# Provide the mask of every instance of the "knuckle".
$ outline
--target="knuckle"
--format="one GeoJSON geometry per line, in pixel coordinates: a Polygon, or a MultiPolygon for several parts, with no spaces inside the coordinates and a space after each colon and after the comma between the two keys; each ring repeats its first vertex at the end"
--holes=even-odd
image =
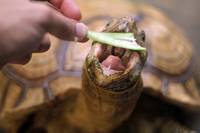
{"type": "Polygon", "coordinates": [[[39,8],[39,21],[40,19],[41,23],[45,23],[49,21],[50,19],[51,21],[52,15],[52,10],[50,9],[51,8],[45,5],[40,5],[39,8]]]}

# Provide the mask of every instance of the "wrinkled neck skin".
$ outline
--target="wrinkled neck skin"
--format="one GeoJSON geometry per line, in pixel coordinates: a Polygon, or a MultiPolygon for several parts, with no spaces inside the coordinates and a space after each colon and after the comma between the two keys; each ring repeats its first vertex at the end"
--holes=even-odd
{"type": "MultiPolygon", "coordinates": [[[[128,56],[129,63],[133,65],[127,65],[126,70],[122,73],[118,73],[107,76],[104,74],[102,68],[100,64],[100,59],[96,50],[98,50],[98,44],[93,43],[93,45],[86,59],[85,63],[83,67],[82,82],[82,89],[77,101],[75,108],[75,110],[71,116],[70,122],[78,128],[83,130],[88,133],[106,133],[110,132],[114,129],[121,125],[125,120],[127,120],[133,111],[139,97],[142,91],[142,82],[140,74],[142,70],[146,58],[147,52],[132,52],[132,57],[128,56]]],[[[130,17],[126,17],[112,22],[106,27],[104,31],[109,32],[133,32],[137,41],[138,45],[144,46],[144,39],[142,35],[144,33],[139,33],[133,19],[130,17]]],[[[105,53],[100,53],[100,55],[105,53]]]]}
{"type": "Polygon", "coordinates": [[[110,90],[109,89],[105,87],[101,87],[95,84],[89,74],[86,65],[84,65],[82,77],[82,86],[83,88],[77,101],[77,104],[75,108],[76,110],[72,117],[71,122],[79,128],[84,130],[86,132],[92,132],[90,133],[99,132],[104,133],[109,132],[116,128],[118,126],[130,116],[134,108],[142,90],[142,81],[140,76],[139,76],[134,80],[132,85],[126,89],[122,91],[117,91],[117,92],[110,90]]]}

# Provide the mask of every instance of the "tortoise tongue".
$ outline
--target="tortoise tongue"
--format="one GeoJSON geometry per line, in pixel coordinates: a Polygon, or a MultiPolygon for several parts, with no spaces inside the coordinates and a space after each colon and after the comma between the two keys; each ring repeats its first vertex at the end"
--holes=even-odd
{"type": "Polygon", "coordinates": [[[125,69],[125,67],[122,63],[121,59],[117,56],[109,55],[101,64],[103,68],[105,67],[110,70],[113,71],[111,70],[116,71],[124,71],[125,69]]]}

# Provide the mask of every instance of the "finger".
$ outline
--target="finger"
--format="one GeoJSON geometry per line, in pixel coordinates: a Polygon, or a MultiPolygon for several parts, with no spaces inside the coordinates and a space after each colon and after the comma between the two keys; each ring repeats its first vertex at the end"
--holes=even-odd
{"type": "Polygon", "coordinates": [[[79,42],[84,42],[88,41],[88,38],[86,37],[88,29],[88,27],[87,27],[82,23],[78,23],[77,25],[76,23],[76,27],[77,37],[79,42]]]}
{"type": "Polygon", "coordinates": [[[81,13],[79,8],[75,2],[73,1],[75,0],[34,0],[37,1],[48,1],[53,4],[53,5],[59,9],[60,9],[61,12],[67,17],[72,18],[70,19],[80,20],[81,18],[81,13]]]}
{"type": "Polygon", "coordinates": [[[40,43],[38,48],[37,49],[33,51],[33,53],[37,53],[46,52],[50,47],[50,42],[48,34],[44,35],[44,36],[40,43]]]}
{"type": "Polygon", "coordinates": [[[23,57],[10,60],[9,63],[18,64],[25,65],[26,64],[31,60],[32,54],[28,54],[30,55],[23,56],[23,57]]]}
{"type": "MultiPolygon", "coordinates": [[[[80,10],[76,4],[75,4],[74,0],[62,0],[62,2],[60,6],[61,12],[66,16],[76,20],[80,20],[81,19],[81,15],[80,10]]],[[[51,1],[53,2],[54,0],[51,1]]]]}
{"type": "Polygon", "coordinates": [[[74,40],[75,37],[77,37],[82,40],[82,39],[87,37],[86,36],[88,30],[87,26],[81,23],[77,23],[76,21],[71,19],[64,16],[60,13],[51,8],[46,5],[39,4],[36,6],[38,6],[36,11],[38,12],[38,15],[36,15],[38,19],[40,26],[45,30],[43,31],[49,32],[54,35],[62,39],[67,40],[74,40]]]}

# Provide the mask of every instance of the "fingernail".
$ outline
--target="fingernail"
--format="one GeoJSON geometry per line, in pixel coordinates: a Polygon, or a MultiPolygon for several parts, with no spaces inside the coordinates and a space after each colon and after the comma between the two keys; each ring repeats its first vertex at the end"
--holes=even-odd
{"type": "Polygon", "coordinates": [[[86,36],[87,34],[88,28],[85,24],[81,23],[77,23],[76,26],[76,36],[78,37],[78,41],[87,41],[88,40],[86,36]]]}

